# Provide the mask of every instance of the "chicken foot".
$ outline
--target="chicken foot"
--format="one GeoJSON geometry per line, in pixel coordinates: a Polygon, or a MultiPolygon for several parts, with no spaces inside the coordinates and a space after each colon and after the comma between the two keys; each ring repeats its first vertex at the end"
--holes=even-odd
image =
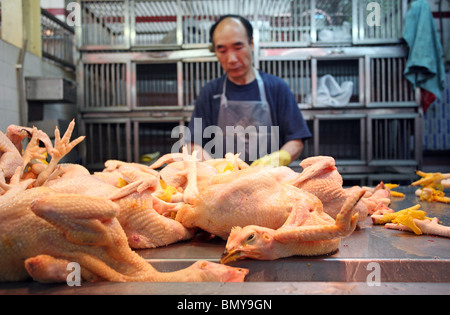
{"type": "Polygon", "coordinates": [[[47,150],[44,148],[40,148],[39,146],[38,129],[35,127],[33,127],[32,132],[32,136],[22,156],[23,162],[23,169],[24,171],[26,167],[32,160],[36,159],[43,160],[46,158],[44,154],[47,150]]]}
{"type": "Polygon", "coordinates": [[[166,154],[161,157],[151,165],[149,166],[151,169],[155,169],[160,167],[165,164],[169,164],[177,161],[181,161],[183,160],[185,155],[182,153],[169,153],[171,154],[166,154]]]}
{"type": "MultiPolygon", "coordinates": [[[[438,223],[440,221],[435,217],[430,220],[425,219],[423,220],[417,219],[413,219],[414,223],[420,230],[422,234],[435,235],[445,237],[450,237],[450,227],[442,225],[438,223]]],[[[407,226],[402,224],[392,223],[385,224],[385,228],[400,230],[405,231],[413,232],[413,230],[407,226]]]]}
{"type": "Polygon", "coordinates": [[[56,127],[55,132],[55,144],[53,148],[48,152],[51,157],[50,163],[45,170],[40,173],[34,184],[36,186],[41,186],[48,178],[55,169],[62,158],[66,155],[78,144],[84,140],[85,136],[81,136],[74,140],[70,142],[70,138],[73,132],[75,124],[74,120],[72,120],[62,138],[61,139],[60,133],[58,127],[56,127]]]}

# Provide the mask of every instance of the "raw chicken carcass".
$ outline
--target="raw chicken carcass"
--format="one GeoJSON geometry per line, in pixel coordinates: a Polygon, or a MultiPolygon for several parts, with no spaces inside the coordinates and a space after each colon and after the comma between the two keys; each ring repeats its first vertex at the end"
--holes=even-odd
{"type": "Polygon", "coordinates": [[[203,161],[198,160],[196,150],[190,156],[187,151],[187,147],[183,147],[183,152],[167,154],[163,156],[150,166],[152,168],[158,168],[165,164],[169,164],[163,167],[159,173],[164,182],[180,191],[184,194],[183,200],[188,203],[192,203],[200,191],[211,184],[211,179],[218,174],[227,173],[227,172],[249,168],[249,165],[240,159],[238,154],[227,153],[223,159],[214,159],[203,161]]]}
{"type": "Polygon", "coordinates": [[[136,192],[128,196],[113,201],[119,206],[120,210],[117,217],[127,235],[130,247],[136,249],[154,248],[169,245],[180,241],[192,239],[196,230],[187,228],[178,222],[157,212],[155,208],[159,206],[157,197],[152,196],[149,191],[141,193],[136,192]]]}
{"type": "MultiPolygon", "coordinates": [[[[112,201],[119,206],[119,211],[117,217],[125,232],[129,241],[129,245],[134,249],[151,248],[168,245],[183,240],[190,239],[193,235],[193,231],[187,229],[178,222],[168,217],[164,216],[160,213],[175,212],[177,204],[167,204],[157,198],[151,190],[147,189],[140,192],[137,190],[141,185],[142,181],[135,181],[121,188],[115,186],[94,175],[85,174],[85,175],[70,177],[62,177],[55,180],[51,180],[46,183],[46,186],[51,188],[55,191],[62,193],[74,193],[87,196],[93,196],[104,197],[112,201]]],[[[128,168],[126,172],[130,171],[128,168]]]]}
{"type": "Polygon", "coordinates": [[[14,125],[10,125],[7,129],[6,134],[3,134],[0,130],[0,181],[4,182],[6,178],[11,178],[18,167],[22,167],[21,173],[27,164],[34,158],[44,158],[43,153],[45,150],[44,148],[40,149],[39,147],[38,140],[42,140],[49,150],[53,147],[52,146],[50,139],[45,133],[35,127],[31,128],[14,125]],[[31,139],[22,157],[22,140],[26,137],[30,137],[31,139]]]}
{"type": "Polygon", "coordinates": [[[313,209],[322,205],[318,198],[286,182],[286,178],[291,178],[293,171],[283,167],[277,168],[252,167],[246,169],[215,176],[211,180],[211,185],[201,190],[192,205],[185,204],[177,213],[176,220],[189,228],[198,227],[214,235],[227,239],[233,227],[238,226],[256,225],[272,229],[278,229],[285,223],[293,208],[313,209]]]}
{"type": "Polygon", "coordinates": [[[127,238],[116,217],[119,210],[118,205],[104,198],[72,194],[57,193],[46,187],[38,187],[29,189],[10,199],[0,210],[0,281],[22,281],[30,276],[35,280],[41,282],[65,282],[68,275],[67,266],[69,262],[77,262],[81,267],[81,278],[88,281],[176,281],[243,281],[248,270],[226,267],[209,262],[200,261],[183,270],[167,273],[158,272],[144,259],[129,248],[127,238]]]}
{"type": "Polygon", "coordinates": [[[12,177],[17,168],[22,166],[23,162],[21,154],[10,140],[4,133],[0,131],[0,181],[5,182],[5,180],[12,177]]]}
{"type": "MultiPolygon", "coordinates": [[[[32,160],[37,159],[43,159],[44,157],[43,152],[44,154],[45,149],[39,147],[38,138],[39,134],[37,128],[34,127],[32,130],[32,137],[25,150],[21,158],[21,165],[18,165],[19,161],[14,159],[13,157],[14,161],[11,165],[11,161],[7,162],[10,166],[13,164],[17,164],[14,174],[9,178],[9,183],[6,183],[5,179],[0,175],[0,187],[3,191],[0,197],[0,205],[7,200],[13,196],[26,189],[35,182],[36,175],[27,176],[31,173],[30,172],[25,175],[23,175],[25,168],[32,160]]],[[[4,155],[6,162],[11,156],[4,155]]]]}
{"type": "MultiPolygon", "coordinates": [[[[16,144],[21,144],[22,139],[31,131],[32,137],[24,152],[22,166],[17,168],[16,174],[8,182],[0,183],[0,187],[5,191],[0,197],[0,204],[7,201],[10,197],[26,189],[38,179],[36,185],[50,187],[56,191],[66,193],[74,193],[82,195],[104,197],[108,198],[116,203],[120,204],[119,221],[123,226],[133,248],[151,248],[170,244],[182,240],[189,239],[192,235],[192,231],[185,228],[179,223],[160,214],[170,214],[176,210],[176,204],[170,204],[156,198],[163,192],[158,180],[158,172],[150,169],[146,166],[138,164],[112,160],[105,162],[105,171],[101,174],[111,174],[116,173],[131,183],[125,187],[119,188],[112,184],[103,182],[99,177],[91,175],[87,169],[77,164],[58,164],[61,158],[83,139],[83,136],[70,143],[70,138],[75,124],[73,120],[63,137],[60,137],[58,129],[55,130],[55,147],[47,142],[46,147],[50,147],[49,153],[53,157],[49,165],[43,163],[33,164],[33,166],[41,166],[39,171],[35,173],[29,171],[21,178],[22,170],[32,159],[43,159],[42,152],[46,148],[39,148],[39,140],[43,138],[46,143],[47,136],[35,128],[31,129],[16,126],[8,128],[10,136],[16,134],[16,144]],[[155,192],[154,196],[149,192],[155,192]]],[[[18,150],[12,145],[11,150],[18,150]]]]}
{"type": "Polygon", "coordinates": [[[32,138],[33,134],[44,144],[47,151],[50,151],[53,147],[51,140],[47,134],[41,130],[39,130],[35,127],[31,128],[30,127],[20,126],[12,124],[13,125],[9,125],[6,131],[6,135],[11,141],[15,146],[19,152],[22,152],[23,145],[22,143],[23,139],[28,138],[32,138]]]}
{"type": "MultiPolygon", "coordinates": [[[[340,212],[335,220],[325,213],[320,202],[313,202],[314,196],[310,196],[311,201],[304,202],[315,206],[309,208],[300,206],[293,209],[288,219],[284,225],[276,230],[264,227],[256,226],[235,227],[231,232],[226,245],[226,249],[221,260],[222,263],[228,263],[240,259],[249,258],[261,260],[274,260],[279,258],[297,255],[309,256],[329,254],[336,251],[339,246],[341,238],[348,236],[354,231],[358,220],[358,213],[354,214],[354,207],[365,192],[361,190],[346,200],[340,212]]],[[[308,197],[306,193],[305,199],[308,197]]]]}
{"type": "MultiPolygon", "coordinates": [[[[343,188],[343,180],[336,167],[334,158],[327,156],[317,156],[305,159],[299,164],[303,169],[302,173],[292,182],[293,185],[317,196],[322,202],[324,207],[324,211],[335,219],[342,206],[346,198],[353,194],[355,190],[358,191],[362,187],[356,186],[347,189],[343,188]]],[[[386,201],[389,203],[389,192],[387,189],[383,194],[384,187],[377,186],[378,193],[370,193],[370,195],[361,199],[356,206],[356,211],[359,215],[359,220],[362,221],[366,219],[368,214],[371,214],[378,210],[387,208],[386,201]]]]}

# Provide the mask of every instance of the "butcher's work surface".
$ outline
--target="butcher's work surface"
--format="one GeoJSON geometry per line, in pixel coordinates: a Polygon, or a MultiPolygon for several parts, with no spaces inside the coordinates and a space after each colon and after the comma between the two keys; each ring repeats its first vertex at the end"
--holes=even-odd
{"type": "MultiPolygon", "coordinates": [[[[271,261],[246,260],[235,262],[229,265],[251,269],[245,281],[324,281],[365,282],[370,273],[375,270],[374,263],[379,264],[381,273],[381,281],[406,282],[448,282],[450,287],[450,238],[427,235],[415,235],[414,233],[387,229],[380,225],[373,225],[369,216],[349,237],[342,239],[339,249],[336,253],[327,256],[309,257],[293,257],[271,261]]],[[[194,240],[184,243],[175,244],[167,247],[139,251],[138,253],[152,263],[155,268],[170,271],[188,265],[199,258],[218,262],[223,251],[225,243],[217,239],[208,241],[194,240]]],[[[443,225],[450,226],[450,205],[436,202],[421,202],[414,194],[414,188],[395,189],[406,193],[406,198],[393,198],[391,207],[396,211],[420,204],[422,210],[426,212],[428,217],[438,217],[443,225]]]]}
{"type": "MultiPolygon", "coordinates": [[[[450,294],[450,239],[428,235],[415,235],[414,233],[387,229],[379,225],[373,225],[369,216],[349,237],[343,239],[337,252],[328,256],[312,257],[292,257],[269,261],[244,260],[232,263],[233,266],[248,268],[250,272],[245,279],[246,283],[237,284],[227,283],[205,284],[171,283],[84,283],[79,287],[70,287],[66,285],[44,285],[31,282],[9,283],[0,283],[0,294],[229,294],[246,294],[251,287],[252,294],[352,294],[433,294],[450,294]]],[[[137,250],[137,253],[146,259],[159,271],[171,271],[186,267],[199,259],[219,262],[226,242],[218,238],[207,240],[198,237],[193,240],[155,249],[137,250]]],[[[395,190],[406,194],[406,198],[393,198],[391,208],[397,211],[419,204],[429,217],[438,217],[443,225],[450,226],[450,206],[444,203],[420,201],[414,194],[415,187],[400,187],[395,190]]]]}

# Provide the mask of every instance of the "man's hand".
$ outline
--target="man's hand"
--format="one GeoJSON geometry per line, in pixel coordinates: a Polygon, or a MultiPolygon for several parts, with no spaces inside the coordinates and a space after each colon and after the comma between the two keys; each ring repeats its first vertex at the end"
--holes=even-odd
{"type": "Polygon", "coordinates": [[[291,161],[291,156],[288,152],[284,150],[280,150],[267,155],[255,161],[250,165],[253,166],[258,166],[271,165],[276,167],[280,166],[284,166],[288,165],[291,161]]]}

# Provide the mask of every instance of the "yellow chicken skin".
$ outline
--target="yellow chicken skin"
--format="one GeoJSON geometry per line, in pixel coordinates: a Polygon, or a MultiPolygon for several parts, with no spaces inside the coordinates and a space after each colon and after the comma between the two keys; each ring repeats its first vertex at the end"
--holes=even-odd
{"type": "Polygon", "coordinates": [[[161,179],[159,180],[162,190],[163,188],[163,192],[156,196],[158,198],[166,202],[170,202],[172,197],[177,191],[177,190],[175,187],[168,185],[161,179]]]}
{"type": "Polygon", "coordinates": [[[432,218],[426,217],[426,212],[419,210],[420,205],[417,205],[394,213],[390,213],[382,215],[371,215],[374,224],[385,224],[386,228],[399,230],[412,231],[417,235],[428,234],[446,237],[450,237],[450,227],[439,224],[438,218],[432,218]]]}
{"type": "Polygon", "coordinates": [[[413,219],[417,219],[422,220],[427,219],[432,220],[424,216],[427,214],[423,211],[417,209],[421,208],[419,204],[410,208],[405,209],[397,212],[385,214],[381,216],[372,216],[373,224],[383,224],[393,222],[391,223],[401,224],[406,226],[410,228],[414,233],[418,235],[422,234],[421,230],[418,228],[413,219]]]}
{"type": "Polygon", "coordinates": [[[441,190],[430,187],[424,187],[426,188],[419,189],[415,192],[416,196],[420,197],[420,200],[423,201],[433,202],[435,201],[445,203],[450,203],[450,198],[445,196],[445,193],[441,190]]]}
{"type": "Polygon", "coordinates": [[[385,183],[384,186],[388,189],[390,190],[390,196],[395,197],[397,197],[402,198],[406,195],[400,192],[394,191],[393,189],[398,187],[401,185],[397,184],[385,183]]]}
{"type": "Polygon", "coordinates": [[[433,202],[435,201],[445,203],[450,203],[450,198],[445,196],[444,189],[446,186],[448,189],[447,182],[450,178],[450,174],[443,174],[438,172],[434,173],[426,173],[421,171],[417,171],[416,174],[422,177],[422,178],[412,183],[411,186],[420,186],[421,188],[416,191],[416,196],[420,197],[420,200],[423,201],[433,202]]]}

